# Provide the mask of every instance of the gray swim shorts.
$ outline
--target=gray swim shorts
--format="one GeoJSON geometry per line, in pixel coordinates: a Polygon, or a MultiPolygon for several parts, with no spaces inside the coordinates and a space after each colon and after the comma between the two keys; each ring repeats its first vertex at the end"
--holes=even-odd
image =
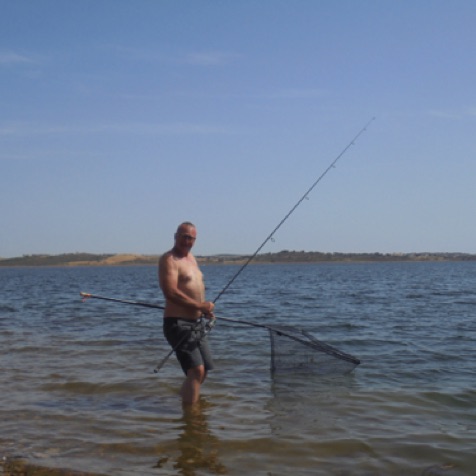
{"type": "Polygon", "coordinates": [[[168,317],[163,319],[163,333],[171,347],[175,349],[175,354],[186,376],[189,369],[202,365],[204,365],[206,371],[212,370],[214,367],[206,333],[206,329],[207,319],[200,319],[196,321],[178,318],[168,317]]]}

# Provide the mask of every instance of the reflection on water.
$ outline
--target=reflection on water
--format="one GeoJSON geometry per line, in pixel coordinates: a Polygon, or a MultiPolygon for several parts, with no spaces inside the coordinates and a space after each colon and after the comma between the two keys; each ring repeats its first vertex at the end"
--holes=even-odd
{"type": "MultiPolygon", "coordinates": [[[[204,397],[200,397],[199,402],[193,405],[183,405],[183,415],[178,424],[179,434],[177,439],[178,451],[178,455],[174,458],[173,467],[181,476],[193,476],[207,472],[204,474],[217,474],[219,475],[228,474],[226,467],[219,460],[219,440],[210,430],[207,418],[207,408],[211,407],[204,397]]],[[[169,456],[161,456],[156,464],[155,468],[163,468],[169,461],[169,456]]]]}
{"type": "Polygon", "coordinates": [[[198,404],[184,406],[184,413],[182,421],[183,425],[183,429],[178,439],[180,454],[175,467],[181,471],[184,476],[191,476],[195,475],[197,469],[205,469],[214,474],[227,474],[225,466],[221,464],[218,457],[219,445],[219,440],[211,432],[209,428],[206,413],[207,402],[202,397],[198,404]]]}

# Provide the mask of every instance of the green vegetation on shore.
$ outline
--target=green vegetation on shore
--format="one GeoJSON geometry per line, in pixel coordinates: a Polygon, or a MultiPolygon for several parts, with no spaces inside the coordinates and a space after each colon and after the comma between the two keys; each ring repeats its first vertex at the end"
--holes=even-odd
{"type": "MultiPolygon", "coordinates": [[[[333,262],[393,262],[416,261],[476,261],[476,255],[464,253],[379,253],[331,253],[296,251],[284,250],[276,253],[266,253],[257,255],[253,260],[254,263],[310,263],[333,262]]],[[[40,266],[101,266],[146,265],[156,265],[160,255],[116,254],[67,253],[58,255],[35,254],[5,259],[0,259],[0,266],[6,267],[27,266],[31,267],[40,266]]],[[[243,264],[249,257],[245,255],[229,255],[196,256],[200,264],[243,264]]]]}

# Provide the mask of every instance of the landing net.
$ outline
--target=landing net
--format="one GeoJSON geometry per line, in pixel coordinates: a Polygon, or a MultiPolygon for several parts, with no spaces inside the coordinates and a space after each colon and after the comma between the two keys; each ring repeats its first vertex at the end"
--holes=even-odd
{"type": "Polygon", "coordinates": [[[271,343],[271,371],[274,373],[289,373],[291,372],[320,374],[324,375],[337,374],[343,374],[351,372],[356,366],[360,364],[360,360],[333,347],[318,340],[308,332],[298,328],[287,326],[267,326],[269,332],[271,343]]]}

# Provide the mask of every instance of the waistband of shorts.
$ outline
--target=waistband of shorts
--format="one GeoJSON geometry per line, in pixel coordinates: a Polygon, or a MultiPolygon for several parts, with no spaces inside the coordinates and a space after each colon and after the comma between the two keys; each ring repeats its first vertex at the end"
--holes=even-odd
{"type": "Polygon", "coordinates": [[[165,317],[163,318],[164,322],[179,322],[194,323],[198,323],[202,322],[202,317],[201,317],[197,319],[190,319],[178,317],[165,317]]]}

